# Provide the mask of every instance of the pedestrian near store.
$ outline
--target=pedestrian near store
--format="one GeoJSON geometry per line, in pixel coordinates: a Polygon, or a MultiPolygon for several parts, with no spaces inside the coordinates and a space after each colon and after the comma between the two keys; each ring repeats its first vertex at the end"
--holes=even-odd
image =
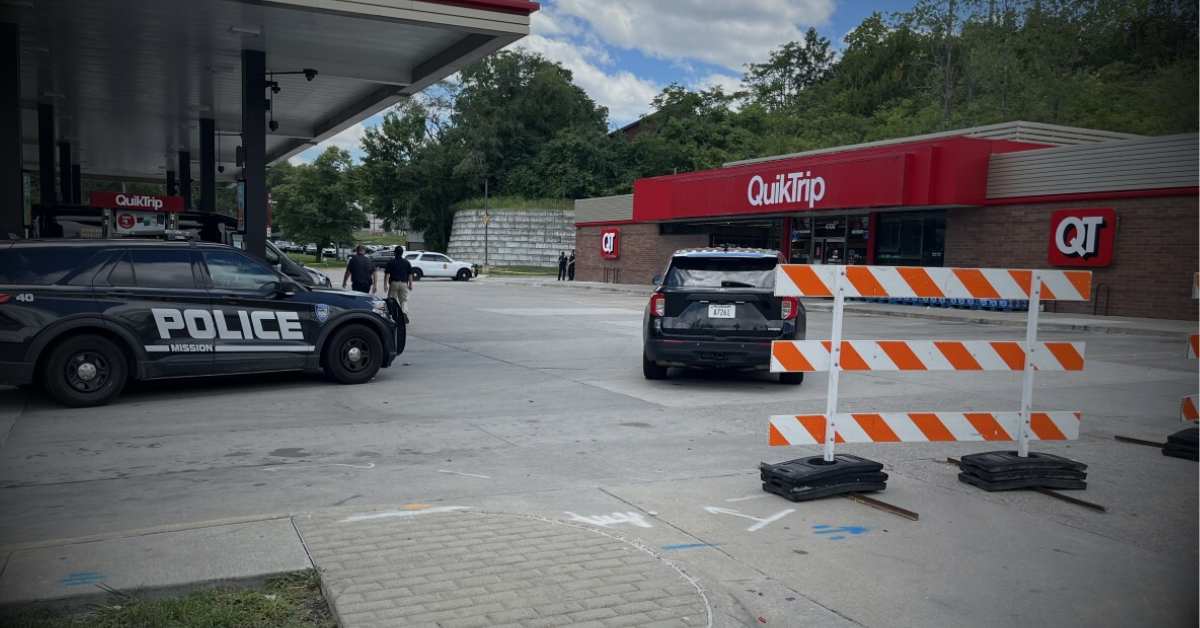
{"type": "Polygon", "coordinates": [[[558,280],[561,281],[566,279],[567,273],[567,257],[564,251],[560,251],[560,254],[558,258],[558,280]]]}
{"type": "Polygon", "coordinates": [[[352,290],[369,294],[374,291],[375,283],[375,265],[365,254],[365,246],[357,245],[355,254],[348,261],[341,288],[346,288],[347,281],[351,284],[352,290]]]}
{"type": "Polygon", "coordinates": [[[394,250],[394,259],[389,262],[385,268],[385,284],[388,290],[388,298],[396,300],[404,319],[405,324],[409,323],[408,309],[407,304],[409,294],[413,287],[412,276],[412,264],[404,258],[404,246],[396,246],[394,250]]]}
{"type": "Polygon", "coordinates": [[[567,261],[567,279],[570,281],[574,281],[575,277],[575,271],[576,253],[573,249],[567,261]]]}

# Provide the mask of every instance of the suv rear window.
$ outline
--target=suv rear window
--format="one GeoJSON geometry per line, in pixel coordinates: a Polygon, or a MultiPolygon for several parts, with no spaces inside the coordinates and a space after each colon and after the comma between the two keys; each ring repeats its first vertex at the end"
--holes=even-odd
{"type": "Polygon", "coordinates": [[[63,246],[57,247],[33,247],[17,246],[0,251],[0,284],[17,285],[50,285],[58,283],[74,271],[86,268],[86,261],[97,253],[97,249],[92,247],[63,246]]]}
{"type": "Polygon", "coordinates": [[[774,289],[774,269],[777,263],[777,259],[766,257],[731,257],[678,257],[673,259],[663,285],[669,287],[732,288],[753,288],[774,289]]]}

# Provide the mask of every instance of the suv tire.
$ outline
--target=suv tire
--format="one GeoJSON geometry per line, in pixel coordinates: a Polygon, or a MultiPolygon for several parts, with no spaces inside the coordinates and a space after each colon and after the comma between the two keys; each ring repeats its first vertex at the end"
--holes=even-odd
{"type": "Polygon", "coordinates": [[[91,334],[86,334],[69,338],[55,346],[48,355],[42,375],[44,385],[48,393],[59,402],[69,407],[82,407],[104,405],[117,396],[122,390],[128,378],[129,367],[125,355],[117,345],[102,336],[91,334]]]}
{"type": "Polygon", "coordinates": [[[644,378],[648,380],[659,380],[666,379],[668,368],[660,365],[655,362],[648,359],[644,352],[642,363],[642,367],[644,378]]]}
{"type": "Polygon", "coordinates": [[[804,379],[804,372],[797,372],[795,373],[781,373],[779,376],[779,383],[787,385],[800,385],[804,379]]]}
{"type": "Polygon", "coordinates": [[[464,268],[460,269],[456,275],[455,279],[459,281],[469,281],[471,278],[471,270],[464,268]]]}
{"type": "Polygon", "coordinates": [[[325,373],[336,382],[344,384],[362,384],[372,379],[381,367],[384,353],[383,344],[377,333],[372,329],[362,324],[352,323],[338,330],[326,345],[323,358],[325,373]]]}

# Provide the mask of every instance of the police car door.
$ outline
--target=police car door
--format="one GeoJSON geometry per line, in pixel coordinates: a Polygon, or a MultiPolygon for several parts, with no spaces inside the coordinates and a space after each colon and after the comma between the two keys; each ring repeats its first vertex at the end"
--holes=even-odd
{"type": "Polygon", "coordinates": [[[214,319],[218,324],[215,346],[214,363],[218,372],[238,372],[305,369],[315,354],[316,325],[312,305],[292,300],[288,292],[297,289],[293,284],[281,284],[282,278],[263,262],[242,252],[228,249],[202,250],[214,319]]]}
{"type": "Polygon", "coordinates": [[[215,330],[209,311],[208,295],[198,281],[193,253],[190,249],[154,246],[113,252],[113,258],[107,268],[100,271],[93,280],[93,290],[96,303],[107,320],[134,335],[145,351],[144,376],[150,378],[209,374],[212,364],[213,338],[215,330]]]}

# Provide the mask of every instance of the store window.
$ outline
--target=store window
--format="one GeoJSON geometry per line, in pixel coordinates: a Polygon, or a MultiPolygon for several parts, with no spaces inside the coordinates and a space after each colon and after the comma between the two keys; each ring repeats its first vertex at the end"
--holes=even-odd
{"type": "Polygon", "coordinates": [[[910,212],[880,213],[877,220],[876,263],[883,265],[933,266],[943,266],[945,227],[945,214],[941,211],[933,212],[910,212]]]}

